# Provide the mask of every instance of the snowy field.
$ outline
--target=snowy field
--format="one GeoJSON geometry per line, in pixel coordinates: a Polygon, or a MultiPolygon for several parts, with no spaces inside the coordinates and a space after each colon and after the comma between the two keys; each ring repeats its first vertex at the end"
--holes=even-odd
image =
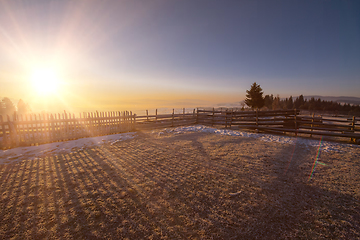
{"type": "Polygon", "coordinates": [[[360,239],[360,181],[359,168],[360,150],[358,145],[321,141],[314,139],[219,129],[198,125],[184,127],[150,130],[46,144],[38,146],[15,148],[0,152],[0,239],[236,239],[360,239]]]}
{"type": "MultiPolygon", "coordinates": [[[[130,133],[126,133],[79,139],[75,140],[45,144],[36,146],[25,147],[21,147],[5,150],[0,150],[0,163],[8,163],[25,159],[29,160],[37,158],[49,153],[56,154],[68,153],[75,150],[81,150],[88,147],[96,146],[107,143],[111,144],[138,136],[136,132],[132,132],[130,133]]],[[[250,138],[255,138],[267,142],[275,142],[283,144],[300,145],[307,148],[312,147],[319,147],[320,143],[319,140],[276,135],[257,133],[253,133],[242,131],[219,129],[201,125],[195,125],[191,126],[187,126],[174,128],[168,128],[160,130],[155,130],[151,133],[161,135],[165,133],[180,134],[188,132],[201,132],[232,136],[236,136],[250,138]]],[[[327,152],[332,151],[340,152],[347,151],[350,149],[360,149],[359,145],[322,141],[321,146],[321,151],[327,152]]]]}

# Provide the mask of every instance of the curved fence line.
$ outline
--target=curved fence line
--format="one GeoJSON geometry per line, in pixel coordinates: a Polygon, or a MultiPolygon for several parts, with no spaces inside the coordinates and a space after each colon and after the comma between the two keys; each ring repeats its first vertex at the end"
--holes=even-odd
{"type": "Polygon", "coordinates": [[[145,129],[150,129],[198,124],[213,126],[221,126],[227,128],[244,129],[256,129],[260,131],[277,132],[281,133],[290,132],[296,135],[299,133],[313,135],[330,136],[350,138],[353,141],[360,139],[360,123],[355,117],[349,118],[330,117],[306,116],[301,116],[299,110],[250,111],[243,111],[239,109],[214,108],[210,109],[194,109],[189,112],[184,109],[181,113],[173,111],[171,114],[159,114],[155,109],[155,114],[149,115],[147,109],[144,115],[138,115],[134,114],[130,111],[116,112],[104,112],[82,113],[77,116],[65,112],[61,114],[36,114],[6,116],[6,120],[0,115],[0,148],[4,148],[20,146],[24,146],[89,137],[120,133],[145,129]]]}

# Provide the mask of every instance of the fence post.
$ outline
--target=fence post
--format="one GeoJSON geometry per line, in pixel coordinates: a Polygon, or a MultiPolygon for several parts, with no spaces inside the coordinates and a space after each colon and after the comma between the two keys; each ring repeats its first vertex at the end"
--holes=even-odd
{"type": "Polygon", "coordinates": [[[183,108],[183,121],[185,118],[185,108],[183,108]]]}
{"type": "MultiPolygon", "coordinates": [[[[353,116],[352,119],[352,128],[351,128],[353,133],[355,133],[355,121],[356,123],[355,119],[356,121],[355,116],[353,116]]],[[[351,138],[352,143],[353,142],[356,142],[356,138],[351,138]]]]}
{"type": "Polygon", "coordinates": [[[21,114],[17,116],[17,129],[18,139],[18,143],[23,143],[24,141],[24,128],[22,114],[21,114]]]}
{"type": "Polygon", "coordinates": [[[41,120],[40,115],[38,119],[36,116],[36,114],[34,114],[34,118],[36,130],[36,135],[35,140],[36,138],[36,143],[40,143],[42,139],[41,130],[41,120]]]}
{"type": "Polygon", "coordinates": [[[134,118],[133,123],[133,130],[136,131],[136,114],[134,114],[133,117],[134,118]]]}
{"type": "Polygon", "coordinates": [[[18,146],[20,142],[20,131],[18,129],[19,121],[19,117],[16,112],[15,110],[14,112],[14,117],[13,121],[14,131],[15,142],[16,146],[18,146]]]}
{"type": "Polygon", "coordinates": [[[13,129],[11,120],[9,115],[7,115],[7,120],[8,124],[9,134],[10,146],[13,145],[13,129]]]}
{"type": "Polygon", "coordinates": [[[91,123],[90,113],[88,112],[86,113],[85,113],[87,117],[88,118],[84,121],[86,121],[87,135],[88,136],[90,136],[91,138],[92,134],[91,123]]]}
{"type": "MultiPolygon", "coordinates": [[[[32,118],[32,114],[29,114],[29,122],[31,123],[27,124],[28,129],[27,132],[29,140],[31,143],[35,143],[34,129],[32,118]]],[[[27,116],[26,119],[27,121],[27,116]]]]}
{"type": "Polygon", "coordinates": [[[36,133],[33,127],[33,131],[32,129],[33,132],[33,136],[34,142],[35,144],[40,142],[40,138],[38,124],[36,114],[34,114],[34,123],[36,131],[36,133]]]}
{"type": "MultiPolygon", "coordinates": [[[[48,136],[48,124],[47,120],[46,115],[44,112],[42,115],[42,126],[43,124],[42,131],[42,140],[43,142],[47,142],[48,136]]],[[[25,121],[27,121],[27,115],[25,115],[25,121]]],[[[41,115],[39,113],[39,119],[41,119],[41,115]]],[[[29,133],[29,129],[27,129],[27,134],[29,133]]]]}
{"type": "Polygon", "coordinates": [[[126,130],[127,132],[129,128],[128,125],[128,119],[127,115],[128,111],[124,111],[124,116],[125,122],[126,130]]]}
{"type": "Polygon", "coordinates": [[[195,109],[193,109],[193,120],[194,118],[196,122],[195,112],[195,109]]]}
{"type": "MultiPolygon", "coordinates": [[[[311,132],[313,132],[313,127],[315,126],[313,126],[315,114],[313,112],[312,117],[311,123],[312,121],[311,126],[311,132]]],[[[310,134],[310,137],[312,137],[312,134],[310,134]]]]}
{"type": "Polygon", "coordinates": [[[118,129],[120,133],[122,131],[121,118],[121,112],[119,111],[117,112],[118,118],[118,129]]]}
{"type": "Polygon", "coordinates": [[[211,124],[213,127],[214,123],[214,113],[215,115],[214,111],[215,111],[213,107],[212,116],[212,124],[211,124]]]}
{"type": "Polygon", "coordinates": [[[55,130],[55,125],[54,118],[53,114],[50,115],[51,121],[51,125],[52,137],[51,141],[55,141],[56,137],[55,130]]]}
{"type": "Polygon", "coordinates": [[[130,111],[130,117],[129,115],[130,119],[131,128],[133,128],[133,118],[132,111],[130,111]]]}
{"type": "Polygon", "coordinates": [[[102,113],[104,114],[104,118],[105,130],[105,134],[108,134],[109,130],[109,123],[108,112],[107,112],[102,113]]]}
{"type": "Polygon", "coordinates": [[[126,125],[125,124],[124,112],[121,111],[119,114],[120,117],[121,131],[124,131],[126,125]]]}
{"type": "Polygon", "coordinates": [[[91,118],[92,128],[92,132],[93,136],[96,136],[97,134],[97,129],[96,125],[97,127],[96,118],[96,112],[91,112],[91,118]]]}
{"type": "Polygon", "coordinates": [[[148,109],[147,111],[146,109],[147,121],[149,121],[148,113],[148,109]]]}
{"type": "Polygon", "coordinates": [[[132,119],[133,121],[132,116],[132,112],[130,111],[127,112],[128,116],[129,126],[129,130],[128,130],[129,132],[132,128],[132,119]]]}
{"type": "Polygon", "coordinates": [[[65,128],[64,126],[65,130],[64,132],[65,134],[65,138],[68,139],[69,138],[68,133],[69,133],[68,124],[68,120],[66,119],[68,119],[66,111],[64,109],[64,114],[65,128]]]}
{"type": "MultiPolygon", "coordinates": [[[[256,125],[258,128],[258,109],[256,109],[256,125]]],[[[257,128],[256,128],[257,130],[259,129],[257,128]]]]}
{"type": "Polygon", "coordinates": [[[225,112],[225,119],[224,117],[225,123],[225,128],[227,128],[227,121],[228,113],[228,109],[226,109],[225,112]]]}
{"type": "Polygon", "coordinates": [[[156,108],[155,113],[155,122],[157,125],[157,112],[158,112],[156,108]]]}
{"type": "Polygon", "coordinates": [[[294,124],[295,132],[295,136],[297,136],[297,112],[295,107],[294,112],[294,124]]]}
{"type": "Polygon", "coordinates": [[[58,121],[59,119],[58,126],[58,132],[59,138],[62,138],[62,128],[61,124],[62,124],[61,118],[61,114],[59,112],[58,115],[58,121]]]}
{"type": "Polygon", "coordinates": [[[172,127],[174,127],[174,110],[173,108],[172,117],[172,127]]]}
{"type": "Polygon", "coordinates": [[[100,124],[99,117],[99,113],[97,110],[95,114],[94,114],[96,119],[95,123],[96,121],[96,132],[98,136],[100,133],[100,124]]]}
{"type": "Polygon", "coordinates": [[[233,116],[233,108],[232,108],[230,122],[230,128],[231,130],[233,116]]]}
{"type": "Polygon", "coordinates": [[[107,134],[108,134],[112,133],[113,129],[113,112],[104,112],[105,116],[104,114],[106,124],[106,128],[107,134]]]}
{"type": "MultiPolygon", "coordinates": [[[[60,134],[59,130],[60,122],[58,120],[58,115],[56,114],[54,114],[54,118],[55,122],[54,125],[55,125],[56,141],[60,140],[59,139],[60,134]]],[[[36,115],[34,117],[36,122],[36,115]]],[[[36,123],[35,126],[37,126],[36,123]]]]}
{"type": "Polygon", "coordinates": [[[196,121],[195,124],[198,124],[199,123],[198,120],[199,111],[197,107],[196,117],[196,121]]]}
{"type": "Polygon", "coordinates": [[[128,115],[128,111],[125,111],[124,115],[125,115],[126,129],[126,131],[129,131],[129,122],[128,115]]]}
{"type": "Polygon", "coordinates": [[[113,128],[116,129],[114,130],[118,132],[119,131],[118,126],[118,119],[117,112],[115,111],[113,111],[113,118],[114,116],[113,121],[113,128]]]}

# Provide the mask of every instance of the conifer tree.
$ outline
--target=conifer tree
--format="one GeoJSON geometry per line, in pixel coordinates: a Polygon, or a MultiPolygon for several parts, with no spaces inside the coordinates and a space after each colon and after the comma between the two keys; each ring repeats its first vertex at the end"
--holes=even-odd
{"type": "Polygon", "coordinates": [[[9,115],[11,116],[15,111],[16,110],[14,105],[11,100],[7,97],[4,97],[2,100],[2,104],[1,105],[2,111],[1,111],[3,115],[9,115]]]}
{"type": "Polygon", "coordinates": [[[250,90],[246,90],[246,96],[245,103],[250,107],[253,109],[259,109],[263,107],[264,105],[264,101],[262,87],[261,89],[260,85],[256,84],[256,82],[255,82],[251,85],[251,89],[250,90]]]}

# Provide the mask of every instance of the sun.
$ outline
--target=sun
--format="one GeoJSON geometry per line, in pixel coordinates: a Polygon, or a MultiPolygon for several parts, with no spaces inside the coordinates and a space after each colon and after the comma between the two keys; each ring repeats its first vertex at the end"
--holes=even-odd
{"type": "Polygon", "coordinates": [[[30,79],[32,86],[36,92],[42,95],[50,95],[56,93],[58,90],[60,81],[59,76],[55,70],[51,68],[37,68],[39,69],[35,69],[32,71],[30,79]]]}

